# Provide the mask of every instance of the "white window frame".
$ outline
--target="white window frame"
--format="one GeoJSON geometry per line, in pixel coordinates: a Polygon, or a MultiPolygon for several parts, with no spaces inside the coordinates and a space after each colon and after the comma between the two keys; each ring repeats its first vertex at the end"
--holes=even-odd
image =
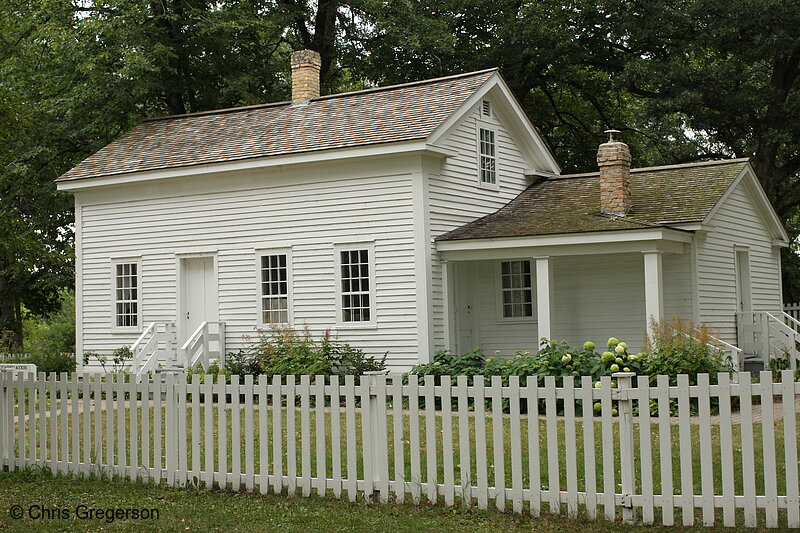
{"type": "Polygon", "coordinates": [[[528,323],[536,321],[536,293],[535,270],[535,264],[531,259],[523,258],[505,259],[496,261],[495,266],[496,304],[497,321],[503,323],[528,323]],[[504,289],[502,283],[502,263],[507,262],[520,262],[525,261],[529,263],[530,273],[531,311],[531,316],[515,317],[507,317],[504,315],[503,294],[508,289],[504,289]]]}
{"type": "Polygon", "coordinates": [[[500,168],[499,145],[498,128],[494,125],[477,119],[476,124],[476,157],[477,171],[476,176],[478,187],[491,190],[499,190],[500,184],[500,168]],[[494,138],[494,160],[495,182],[491,183],[482,181],[482,158],[484,157],[481,152],[481,130],[492,131],[494,138]]]}
{"type": "Polygon", "coordinates": [[[352,243],[334,245],[334,258],[335,270],[334,274],[335,284],[335,295],[336,323],[338,329],[372,329],[376,328],[376,312],[377,308],[376,303],[375,291],[376,282],[374,242],[354,242],[352,243]],[[342,289],[341,253],[347,251],[355,251],[357,250],[367,250],[368,256],[369,290],[364,292],[369,296],[369,302],[370,321],[344,321],[343,297],[345,294],[342,289]]]}
{"type": "Polygon", "coordinates": [[[257,322],[260,327],[267,327],[274,324],[283,325],[291,325],[293,322],[293,283],[292,252],[291,248],[266,248],[255,250],[255,257],[256,287],[256,306],[258,315],[257,322]],[[286,255],[287,293],[287,322],[268,322],[264,321],[264,302],[262,270],[262,258],[268,256],[274,256],[277,255],[286,255]]]}
{"type": "Polygon", "coordinates": [[[110,265],[111,303],[111,330],[117,332],[142,332],[142,264],[141,257],[131,257],[127,258],[112,258],[110,265]],[[117,322],[118,315],[117,314],[117,266],[127,264],[136,265],[137,297],[135,301],[137,306],[136,319],[136,326],[120,326],[117,322]]]}

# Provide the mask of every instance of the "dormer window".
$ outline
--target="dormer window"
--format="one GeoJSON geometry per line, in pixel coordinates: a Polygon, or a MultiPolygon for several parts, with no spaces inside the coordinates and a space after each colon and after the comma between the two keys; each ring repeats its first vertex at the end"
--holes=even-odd
{"type": "Polygon", "coordinates": [[[479,184],[493,186],[497,185],[496,136],[495,129],[479,126],[478,130],[479,138],[479,184]]]}

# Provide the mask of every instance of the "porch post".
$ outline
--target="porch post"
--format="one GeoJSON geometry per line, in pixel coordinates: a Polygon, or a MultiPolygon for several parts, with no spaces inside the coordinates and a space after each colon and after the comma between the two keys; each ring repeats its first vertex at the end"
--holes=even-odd
{"type": "Polygon", "coordinates": [[[455,290],[455,264],[451,261],[442,261],[442,277],[444,328],[444,348],[453,352],[457,349],[456,345],[455,320],[452,314],[455,308],[454,302],[455,290]]]}
{"type": "Polygon", "coordinates": [[[534,257],[536,268],[536,294],[538,334],[537,343],[542,338],[551,339],[553,326],[553,274],[552,263],[550,257],[534,257]]]}
{"type": "Polygon", "coordinates": [[[646,321],[648,334],[652,336],[652,328],[651,319],[657,322],[662,319],[664,314],[663,299],[662,258],[662,251],[644,251],[644,278],[646,321]]]}

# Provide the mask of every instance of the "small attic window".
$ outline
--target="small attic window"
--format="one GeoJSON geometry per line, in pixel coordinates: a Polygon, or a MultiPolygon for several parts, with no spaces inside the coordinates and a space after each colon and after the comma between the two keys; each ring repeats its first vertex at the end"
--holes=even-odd
{"type": "Polygon", "coordinates": [[[481,109],[482,116],[486,117],[490,117],[491,115],[491,105],[489,101],[483,99],[481,109]]]}

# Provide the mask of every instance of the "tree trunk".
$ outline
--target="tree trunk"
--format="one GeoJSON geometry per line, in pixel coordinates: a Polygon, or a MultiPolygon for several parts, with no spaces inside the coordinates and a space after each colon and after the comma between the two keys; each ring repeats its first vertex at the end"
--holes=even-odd
{"type": "Polygon", "coordinates": [[[5,279],[0,276],[0,352],[12,352],[21,350],[23,341],[22,328],[21,305],[19,299],[9,287],[5,279]]]}

